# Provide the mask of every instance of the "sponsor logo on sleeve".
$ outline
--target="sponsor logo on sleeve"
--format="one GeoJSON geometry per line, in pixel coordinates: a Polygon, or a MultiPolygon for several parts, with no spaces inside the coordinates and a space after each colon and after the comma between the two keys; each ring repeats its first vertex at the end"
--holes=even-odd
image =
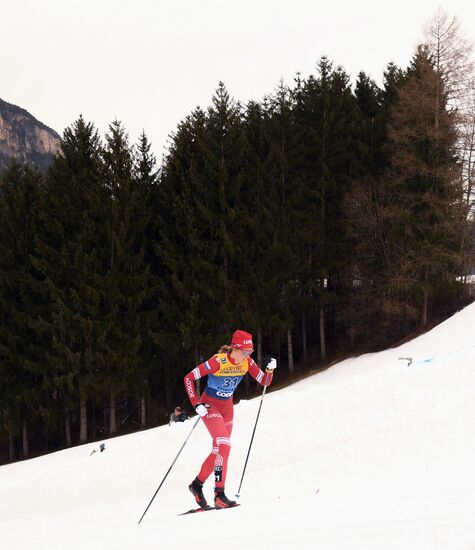
{"type": "Polygon", "coordinates": [[[186,379],[185,385],[189,396],[192,397],[194,397],[195,396],[192,382],[187,377],[186,379]]]}

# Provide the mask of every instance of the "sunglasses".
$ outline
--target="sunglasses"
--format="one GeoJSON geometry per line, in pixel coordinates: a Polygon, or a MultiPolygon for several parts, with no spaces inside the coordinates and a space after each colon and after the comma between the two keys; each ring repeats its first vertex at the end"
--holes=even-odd
{"type": "Polygon", "coordinates": [[[254,350],[240,350],[242,354],[246,357],[251,355],[252,354],[254,350]]]}

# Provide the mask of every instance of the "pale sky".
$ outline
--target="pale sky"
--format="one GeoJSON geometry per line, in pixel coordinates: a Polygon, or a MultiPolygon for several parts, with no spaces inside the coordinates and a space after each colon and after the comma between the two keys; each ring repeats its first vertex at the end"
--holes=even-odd
{"type": "Polygon", "coordinates": [[[113,119],[121,119],[133,143],[144,129],[152,144],[152,149],[160,160],[169,134],[185,116],[198,106],[207,107],[220,80],[224,81],[231,95],[244,103],[252,99],[259,100],[277,86],[281,78],[290,85],[298,70],[305,76],[315,72],[316,61],[326,54],[335,65],[341,65],[353,79],[363,70],[380,84],[384,68],[391,61],[402,67],[407,66],[422,35],[423,26],[436,12],[439,6],[451,16],[456,15],[469,38],[475,42],[475,3],[467,0],[326,0],[0,0],[0,98],[24,108],[41,121],[60,133],[81,114],[104,134],[113,119]]]}

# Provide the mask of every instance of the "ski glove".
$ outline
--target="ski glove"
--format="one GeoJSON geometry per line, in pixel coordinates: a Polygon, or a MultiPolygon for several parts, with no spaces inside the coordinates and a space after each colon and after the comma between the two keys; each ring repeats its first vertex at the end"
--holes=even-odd
{"type": "Polygon", "coordinates": [[[200,417],[204,417],[208,414],[208,410],[206,406],[203,404],[199,403],[199,404],[195,406],[195,409],[197,413],[198,413],[200,417]]]}
{"type": "Polygon", "coordinates": [[[266,370],[272,372],[277,368],[277,362],[275,358],[271,358],[271,359],[266,367],[266,370]]]}

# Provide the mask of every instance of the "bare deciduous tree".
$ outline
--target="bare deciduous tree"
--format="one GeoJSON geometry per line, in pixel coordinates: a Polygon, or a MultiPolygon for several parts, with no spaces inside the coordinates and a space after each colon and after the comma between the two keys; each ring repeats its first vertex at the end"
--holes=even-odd
{"type": "MultiPolygon", "coordinates": [[[[453,111],[456,116],[457,139],[455,144],[459,165],[460,190],[463,194],[460,203],[464,205],[466,222],[461,232],[460,242],[463,259],[462,275],[465,279],[473,261],[471,257],[471,240],[470,236],[475,198],[474,164],[475,160],[475,64],[473,60],[473,43],[466,35],[457,17],[451,17],[443,10],[439,8],[434,16],[426,25],[424,31],[424,39],[446,95],[447,107],[453,111]]],[[[440,102],[440,90],[436,91],[436,101],[440,102]]]]}
{"type": "Polygon", "coordinates": [[[428,50],[434,64],[435,69],[444,85],[448,108],[456,108],[460,111],[465,109],[470,101],[474,79],[475,65],[472,58],[473,44],[466,36],[457,18],[449,16],[446,12],[439,8],[435,15],[427,24],[424,29],[424,43],[428,46],[428,50]]]}

